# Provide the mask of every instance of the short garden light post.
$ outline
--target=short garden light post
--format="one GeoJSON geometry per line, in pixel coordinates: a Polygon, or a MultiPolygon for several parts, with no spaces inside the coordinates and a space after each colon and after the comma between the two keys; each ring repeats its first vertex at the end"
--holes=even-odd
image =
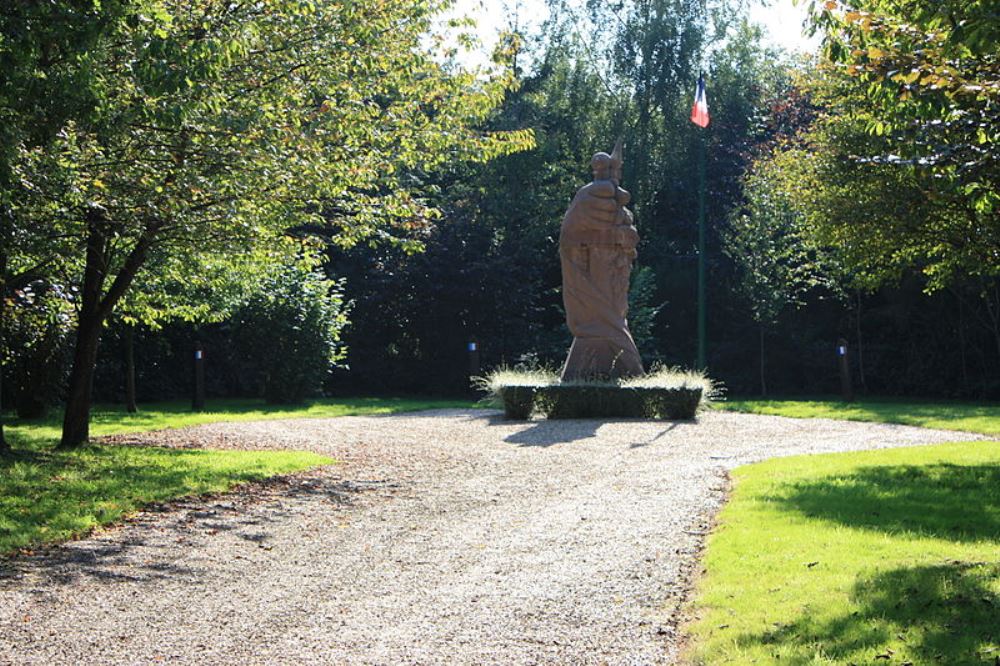
{"type": "Polygon", "coordinates": [[[480,358],[478,341],[474,338],[466,344],[469,362],[469,377],[470,381],[481,374],[480,365],[480,358]]]}
{"type": "Polygon", "coordinates": [[[204,353],[200,341],[197,341],[194,346],[193,368],[194,386],[192,404],[192,411],[203,411],[205,402],[204,353]]]}
{"type": "Polygon", "coordinates": [[[851,402],[854,400],[853,388],[851,380],[848,353],[848,344],[846,339],[840,338],[837,342],[837,353],[842,397],[844,401],[851,402]]]}

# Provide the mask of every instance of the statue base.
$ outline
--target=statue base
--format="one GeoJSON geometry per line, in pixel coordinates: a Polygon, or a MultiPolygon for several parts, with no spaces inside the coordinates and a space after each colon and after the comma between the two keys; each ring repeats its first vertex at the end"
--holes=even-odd
{"type": "Polygon", "coordinates": [[[644,374],[641,358],[634,343],[630,338],[626,346],[617,341],[607,338],[576,338],[573,341],[561,375],[561,381],[624,379],[644,374]]]}

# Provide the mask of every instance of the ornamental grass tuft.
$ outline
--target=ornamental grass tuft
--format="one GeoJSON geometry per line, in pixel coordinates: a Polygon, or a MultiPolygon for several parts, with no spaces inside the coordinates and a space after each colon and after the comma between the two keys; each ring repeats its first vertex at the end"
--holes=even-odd
{"type": "Polygon", "coordinates": [[[701,373],[677,368],[656,368],[646,375],[622,380],[598,378],[582,381],[561,382],[557,374],[551,370],[539,369],[524,370],[500,368],[477,380],[476,385],[487,394],[486,401],[503,407],[506,418],[525,421],[537,412],[550,419],[601,418],[630,418],[693,419],[702,404],[722,398],[722,387],[701,373]]]}

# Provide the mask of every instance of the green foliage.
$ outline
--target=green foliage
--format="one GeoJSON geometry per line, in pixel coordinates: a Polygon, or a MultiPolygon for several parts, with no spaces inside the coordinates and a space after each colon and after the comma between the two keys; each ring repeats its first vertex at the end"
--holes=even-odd
{"type": "MultiPolygon", "coordinates": [[[[427,200],[426,173],[457,160],[483,160],[531,146],[530,131],[482,132],[478,128],[511,83],[507,71],[467,71],[429,56],[428,39],[435,14],[445,6],[437,1],[388,0],[351,4],[281,0],[258,5],[230,5],[209,0],[166,0],[84,7],[78,22],[93,19],[100,27],[67,67],[83,67],[87,102],[68,114],[47,113],[59,96],[33,99],[31,108],[0,91],[0,117],[10,117],[13,127],[26,128],[38,109],[59,121],[49,141],[31,141],[14,132],[0,182],[1,239],[16,239],[15,251],[2,257],[2,279],[39,267],[59,266],[81,283],[81,301],[77,347],[68,400],[64,447],[85,441],[89,389],[100,328],[128,294],[126,317],[151,324],[164,317],[217,318],[214,298],[206,308],[170,302],[177,285],[195,281],[191,295],[213,277],[200,269],[278,244],[283,235],[318,236],[346,247],[363,240],[397,242],[417,249],[416,232],[427,229],[440,214],[427,200]],[[132,292],[134,283],[145,284],[145,292],[132,292]]],[[[44,56],[20,62],[19,82],[47,75],[44,56]]],[[[25,23],[16,12],[2,27],[15,32],[25,23]]],[[[47,41],[35,50],[45,55],[47,41]]]]}
{"type": "Polygon", "coordinates": [[[340,342],[341,331],[347,321],[347,308],[343,301],[341,285],[331,281],[308,265],[297,263],[275,269],[262,283],[260,292],[252,296],[234,315],[234,344],[249,361],[247,365],[258,375],[263,387],[263,393],[269,403],[295,403],[317,394],[333,364],[343,359],[345,351],[340,342]]]}
{"type": "Polygon", "coordinates": [[[231,317],[236,309],[253,295],[265,289],[263,282],[273,273],[275,265],[291,265],[303,259],[312,262],[317,249],[314,243],[289,237],[279,237],[275,242],[251,247],[245,252],[234,254],[224,247],[194,253],[158,254],[150,258],[138,281],[123,298],[116,310],[117,317],[126,324],[143,326],[155,331],[168,322],[180,321],[202,324],[222,322],[231,317]]]}
{"type": "Polygon", "coordinates": [[[664,305],[655,303],[656,293],[656,277],[652,269],[646,266],[636,266],[632,270],[629,297],[628,326],[641,356],[647,364],[659,361],[660,357],[657,347],[655,332],[656,319],[664,305]]]}
{"type": "MultiPolygon", "coordinates": [[[[579,9],[556,2],[542,39],[526,41],[518,63],[530,62],[518,86],[490,119],[490,128],[528,127],[534,131],[535,148],[450,172],[441,182],[443,219],[436,230],[422,238],[426,253],[410,256],[380,248],[357,247],[333,259],[331,272],[347,277],[347,291],[355,302],[348,339],[350,371],[336,376],[347,391],[363,385],[373,390],[417,390],[428,385],[458,391],[467,387],[465,342],[476,337],[484,369],[515,363],[529,354],[547,364],[561,363],[569,344],[562,307],[557,242],[559,224],[574,191],[590,179],[589,162],[595,150],[609,150],[618,134],[626,138],[623,186],[633,194],[641,244],[631,292],[630,325],[644,358],[685,365],[694,360],[693,295],[697,171],[692,168],[701,137],[687,119],[703,48],[713,39],[720,50],[707,61],[713,118],[719,118],[708,133],[710,300],[724,318],[729,317],[728,263],[719,251],[717,233],[729,209],[740,203],[739,175],[743,172],[749,145],[760,132],[766,103],[780,82],[780,67],[771,65],[754,32],[731,23],[728,3],[708,3],[708,15],[720,11],[718,23],[701,13],[701,2],[627,3],[618,13],[609,6],[594,6],[603,17],[588,24],[579,9]],[[682,44],[683,55],[675,59],[673,52],[645,68],[658,88],[655,92],[624,74],[639,67],[640,52],[618,50],[620,19],[643,8],[649,9],[648,21],[636,13],[620,43],[641,41],[660,55],[682,44]],[[658,37],[639,34],[648,28],[673,37],[657,46],[658,37]],[[640,110],[648,102],[650,116],[640,122],[640,110]],[[633,60],[619,66],[618,57],[633,60]]],[[[720,325],[712,333],[729,335],[720,325]]]]}
{"type": "Polygon", "coordinates": [[[419,194],[421,183],[412,176],[457,159],[484,159],[529,145],[531,136],[518,132],[482,134],[472,129],[500,98],[507,79],[480,80],[475,73],[446,69],[425,55],[422,41],[438,5],[390,1],[346,6],[332,3],[273,2],[262,12],[249,7],[230,8],[203,0],[196,11],[188,2],[138,3],[106,39],[91,47],[87,57],[100,61],[96,117],[67,122],[52,149],[25,147],[16,166],[20,184],[18,218],[26,221],[47,217],[82,235],[82,210],[100,205],[113,225],[103,232],[117,239],[113,265],[117,268],[141,245],[173,256],[181,246],[190,254],[253,247],[298,224],[320,225],[342,245],[377,236],[391,240],[393,229],[408,230],[428,224],[438,215],[419,194]]]}
{"type": "Polygon", "coordinates": [[[996,22],[985,2],[899,2],[888,0],[862,0],[851,5],[833,0],[812,5],[814,22],[826,32],[829,61],[809,83],[826,111],[804,141],[805,149],[782,156],[779,168],[788,174],[788,187],[823,243],[842,251],[846,262],[866,287],[897,280],[905,270],[923,271],[929,290],[943,289],[971,276],[995,280],[1000,270],[1000,211],[996,192],[1000,183],[1000,137],[997,133],[1000,92],[1000,61],[988,40],[996,34],[996,22]]]}
{"type": "Polygon", "coordinates": [[[14,401],[19,417],[36,418],[43,417],[49,406],[57,401],[65,381],[72,322],[72,295],[55,285],[48,285],[41,281],[34,281],[15,293],[7,306],[0,344],[0,361],[9,369],[14,401]]]}
{"type": "Polygon", "coordinates": [[[528,420],[534,412],[538,389],[535,385],[512,384],[500,387],[497,391],[497,396],[502,404],[505,418],[515,420],[528,420]]]}
{"type": "Polygon", "coordinates": [[[973,442],[916,448],[779,459],[740,468],[734,472],[735,490],[709,540],[705,560],[706,572],[698,587],[689,657],[694,664],[867,663],[877,660],[905,663],[990,663],[1000,642],[996,620],[1000,594],[1000,572],[996,560],[1000,531],[1000,442],[973,442]]]}
{"type": "Polygon", "coordinates": [[[227,491],[236,485],[332,462],[330,458],[307,452],[176,450],[161,448],[97,446],[73,453],[42,452],[36,449],[18,451],[12,458],[0,460],[0,471],[5,481],[0,488],[0,554],[82,536],[99,526],[118,521],[148,504],[185,496],[227,491]]]}
{"type": "Polygon", "coordinates": [[[536,392],[535,405],[549,419],[606,418],[650,418],[687,420],[695,417],[702,396],[700,387],[653,388],[622,385],[565,384],[540,387],[536,392]]]}
{"type": "Polygon", "coordinates": [[[799,418],[827,418],[858,421],[893,423],[930,428],[971,432],[1000,436],[1000,404],[981,404],[902,401],[890,399],[864,399],[850,403],[833,400],[802,400],[790,399],[756,400],[732,399],[718,406],[730,410],[799,418]]]}
{"type": "Polygon", "coordinates": [[[837,285],[830,277],[830,262],[823,249],[816,246],[802,227],[802,220],[787,197],[775,184],[766,161],[746,177],[744,185],[745,207],[743,211],[735,211],[723,236],[723,249],[737,267],[737,289],[750,306],[753,320],[760,324],[772,324],[786,307],[800,307],[811,290],[822,288],[836,292],[837,285]]]}

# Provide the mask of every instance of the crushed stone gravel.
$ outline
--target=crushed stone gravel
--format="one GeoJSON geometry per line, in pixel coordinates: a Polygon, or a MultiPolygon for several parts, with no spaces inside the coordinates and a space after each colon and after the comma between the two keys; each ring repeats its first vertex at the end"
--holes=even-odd
{"type": "Polygon", "coordinates": [[[148,509],[119,526],[76,542],[0,563],[0,664],[16,664],[669,664],[678,658],[678,622],[705,534],[726,495],[729,468],[775,456],[904,446],[979,438],[973,435],[900,426],[708,412],[695,422],[505,421],[496,411],[443,410],[403,415],[221,424],[111,438],[116,443],[199,447],[307,449],[334,456],[340,463],[215,497],[186,500],[148,509]]]}

